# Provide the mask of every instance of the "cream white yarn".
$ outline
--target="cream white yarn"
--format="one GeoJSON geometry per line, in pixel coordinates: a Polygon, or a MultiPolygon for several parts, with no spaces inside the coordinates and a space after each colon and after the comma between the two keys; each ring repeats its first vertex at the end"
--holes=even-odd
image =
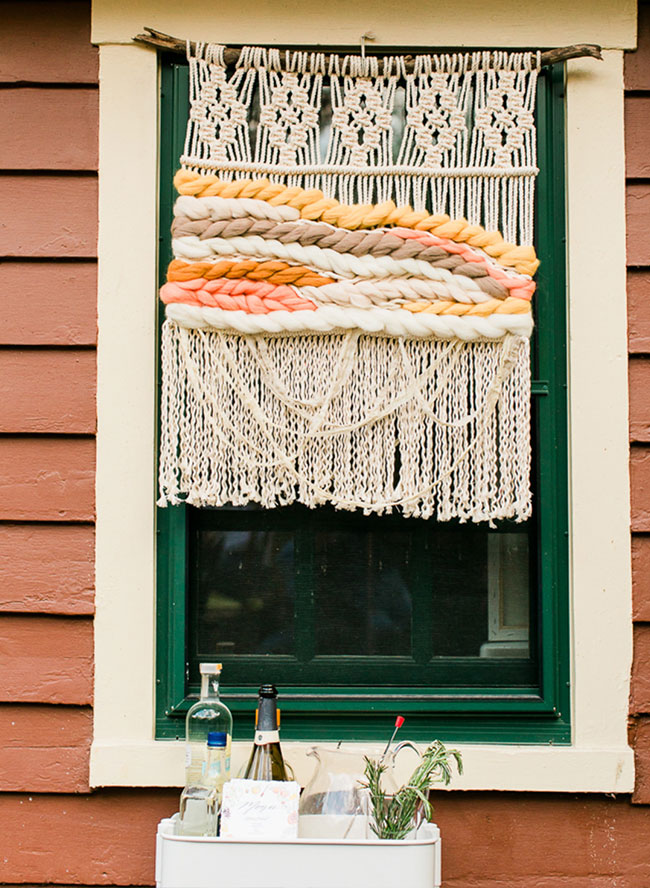
{"type": "MultiPolygon", "coordinates": [[[[385,308],[397,308],[405,302],[424,299],[429,300],[453,298],[446,283],[416,278],[395,277],[377,280],[344,280],[320,287],[306,286],[295,288],[297,294],[310,299],[319,306],[330,303],[361,308],[368,308],[376,305],[385,308]]],[[[460,293],[464,299],[458,300],[467,303],[481,303],[491,300],[490,295],[481,290],[460,293]]]]}
{"type": "Polygon", "coordinates": [[[312,335],[251,336],[208,330],[187,330],[169,320],[163,325],[161,419],[164,431],[159,462],[161,505],[186,499],[190,504],[214,506],[255,502],[266,508],[298,501],[312,507],[329,501],[338,508],[380,513],[399,507],[406,516],[481,521],[504,519],[524,520],[530,515],[529,386],[529,347],[527,339],[512,335],[496,342],[376,337],[355,332],[312,335]],[[465,379],[473,379],[473,398],[468,402],[465,379]]]}
{"type": "Polygon", "coordinates": [[[386,309],[376,308],[371,311],[361,308],[344,308],[333,305],[320,307],[315,311],[274,311],[267,314],[252,314],[242,311],[227,311],[212,307],[202,307],[173,303],[166,307],[166,317],[185,328],[233,330],[243,334],[322,333],[357,329],[370,334],[382,334],[395,337],[453,339],[468,341],[483,339],[492,340],[500,339],[509,334],[525,337],[531,336],[533,324],[530,314],[520,315],[495,314],[487,317],[476,317],[414,313],[401,309],[386,309]]]}
{"type": "Polygon", "coordinates": [[[212,260],[216,257],[229,256],[250,257],[278,259],[308,266],[318,271],[344,278],[382,278],[408,275],[421,277],[445,283],[452,298],[461,302],[481,301],[485,295],[474,279],[450,271],[423,260],[413,259],[394,259],[389,256],[378,257],[367,255],[359,257],[329,249],[264,239],[258,236],[201,239],[189,235],[172,240],[172,248],[175,258],[191,261],[212,260]],[[478,298],[471,298],[478,292],[478,298]]]}
{"type": "Polygon", "coordinates": [[[223,198],[212,196],[197,198],[192,196],[182,195],[177,198],[174,207],[174,216],[186,216],[194,221],[208,218],[214,221],[219,221],[237,218],[247,218],[264,219],[281,222],[298,220],[300,216],[299,210],[289,206],[274,206],[263,200],[240,198],[223,198]]]}

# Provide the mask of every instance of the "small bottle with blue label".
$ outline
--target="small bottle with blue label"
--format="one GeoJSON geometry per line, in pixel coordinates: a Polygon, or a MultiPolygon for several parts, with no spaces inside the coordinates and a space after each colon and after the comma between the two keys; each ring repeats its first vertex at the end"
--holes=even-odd
{"type": "Polygon", "coordinates": [[[198,784],[204,772],[207,750],[206,746],[209,733],[216,732],[226,732],[227,738],[226,764],[229,770],[229,761],[233,722],[232,713],[219,697],[219,684],[222,667],[220,663],[201,663],[199,667],[201,679],[199,698],[188,711],[186,718],[186,738],[185,787],[198,784]]]}
{"type": "Polygon", "coordinates": [[[218,832],[218,820],[224,784],[229,777],[229,738],[227,732],[215,731],[208,733],[206,753],[203,759],[200,776],[196,773],[192,782],[184,788],[180,799],[179,834],[189,836],[216,836],[218,832]]]}

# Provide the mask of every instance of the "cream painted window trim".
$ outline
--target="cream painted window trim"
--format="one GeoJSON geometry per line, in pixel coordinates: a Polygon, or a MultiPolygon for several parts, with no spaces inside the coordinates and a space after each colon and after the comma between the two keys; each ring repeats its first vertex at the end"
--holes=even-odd
{"type": "MultiPolygon", "coordinates": [[[[530,746],[463,746],[467,774],[452,785],[465,789],[630,792],[634,783],[633,758],[626,739],[627,707],[632,646],[627,417],[627,373],[622,52],[611,51],[603,62],[571,62],[568,83],[568,184],[570,391],[570,461],[573,743],[570,747],[530,746]],[[608,250],[603,252],[594,233],[608,231],[608,250]]],[[[94,737],[91,752],[91,786],[174,786],[182,782],[181,744],[154,740],[155,585],[153,456],[154,452],[156,240],[157,210],[157,61],[155,52],[134,46],[104,45],[100,53],[100,198],[96,584],[94,737]]],[[[306,775],[305,744],[285,744],[302,778],[306,775]]],[[[241,758],[245,745],[236,744],[235,758],[241,758]]]]}
{"type": "Polygon", "coordinates": [[[473,47],[554,47],[585,43],[596,43],[608,49],[631,49],[636,45],[637,0],[620,0],[615,5],[609,0],[527,0],[524,13],[519,0],[495,0],[478,15],[475,3],[460,4],[455,0],[437,0],[434,11],[413,0],[396,3],[391,0],[331,0],[327,3],[310,0],[292,4],[271,0],[223,0],[216,9],[213,0],[194,0],[190,4],[172,3],[162,0],[92,0],[92,41],[99,44],[131,42],[131,38],[148,25],[178,38],[236,44],[358,46],[362,35],[371,29],[375,36],[372,46],[473,47]]]}

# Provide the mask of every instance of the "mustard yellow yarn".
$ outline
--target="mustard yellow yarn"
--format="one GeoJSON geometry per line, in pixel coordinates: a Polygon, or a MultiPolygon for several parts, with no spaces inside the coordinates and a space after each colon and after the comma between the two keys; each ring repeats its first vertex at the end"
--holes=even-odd
{"type": "Polygon", "coordinates": [[[424,231],[462,243],[481,248],[504,267],[511,267],[521,274],[534,275],[540,263],[532,246],[517,246],[506,242],[500,233],[488,231],[463,219],[452,220],[446,215],[430,215],[423,211],[417,211],[409,206],[397,207],[392,200],[376,205],[346,205],[333,198],[326,198],[321,190],[310,190],[273,183],[266,179],[245,179],[226,183],[213,174],[205,175],[182,169],[175,174],[174,184],[179,194],[197,196],[218,196],[224,198],[251,198],[265,201],[275,206],[286,205],[299,210],[302,218],[322,221],[347,229],[399,226],[424,231]]]}
{"type": "Polygon", "coordinates": [[[504,300],[494,299],[479,303],[461,303],[453,301],[438,300],[430,301],[419,300],[401,305],[400,307],[413,313],[478,317],[487,317],[493,314],[525,314],[531,312],[531,304],[526,300],[515,297],[509,297],[504,300]]]}

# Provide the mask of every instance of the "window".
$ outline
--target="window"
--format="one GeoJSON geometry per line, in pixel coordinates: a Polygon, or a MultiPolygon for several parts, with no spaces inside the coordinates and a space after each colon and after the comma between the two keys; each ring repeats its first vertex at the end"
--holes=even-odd
{"type": "MultiPolygon", "coordinates": [[[[184,714],[198,688],[198,662],[216,657],[224,663],[224,696],[236,715],[254,708],[258,683],[269,679],[281,686],[286,739],[373,739],[383,736],[394,712],[408,713],[411,737],[496,742],[569,743],[566,451],[566,347],[564,254],[564,147],[563,68],[542,73],[538,89],[539,174],[536,212],[537,250],[541,260],[535,304],[537,326],[533,352],[534,519],[522,525],[504,523],[497,527],[373,516],[296,506],[268,511],[254,508],[198,509],[182,506],[158,510],[158,652],[157,737],[172,738],[182,735],[184,714]]],[[[169,224],[174,197],[171,182],[182,147],[187,116],[188,68],[176,60],[163,64],[161,118],[161,281],[170,255],[169,224]]],[[[246,734],[248,718],[234,720],[246,734]]]]}

